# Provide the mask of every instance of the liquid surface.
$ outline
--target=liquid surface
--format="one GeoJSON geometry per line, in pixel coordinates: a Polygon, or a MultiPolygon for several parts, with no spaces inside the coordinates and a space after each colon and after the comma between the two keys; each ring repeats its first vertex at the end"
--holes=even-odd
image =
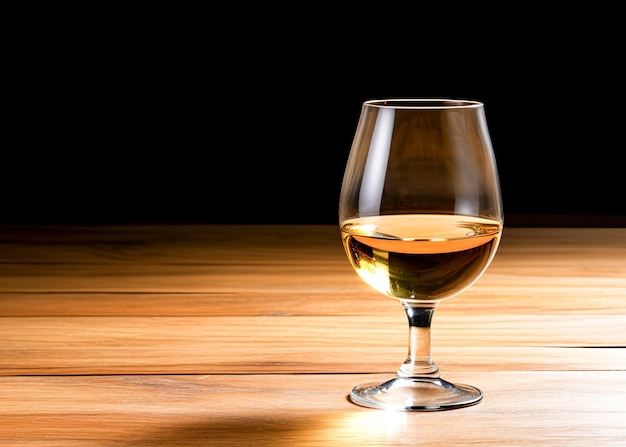
{"type": "Polygon", "coordinates": [[[457,295],[468,288],[482,275],[494,256],[501,238],[502,226],[500,222],[476,217],[453,215],[393,215],[364,217],[345,221],[341,224],[342,243],[350,262],[360,277],[376,290],[392,298],[409,301],[437,301],[457,295]]]}

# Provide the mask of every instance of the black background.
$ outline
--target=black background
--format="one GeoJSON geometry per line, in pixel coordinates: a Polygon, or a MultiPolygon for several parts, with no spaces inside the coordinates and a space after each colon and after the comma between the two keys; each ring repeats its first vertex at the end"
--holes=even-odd
{"type": "Polygon", "coordinates": [[[625,216],[624,117],[621,55],[609,51],[618,42],[603,29],[591,41],[586,28],[555,29],[543,22],[504,35],[507,26],[484,29],[479,35],[467,27],[445,36],[411,32],[399,36],[392,30],[334,26],[332,33],[297,23],[279,28],[273,26],[217,31],[214,21],[169,27],[150,25],[138,28],[131,22],[115,27],[86,23],[26,42],[9,66],[11,95],[0,186],[4,192],[0,223],[26,224],[205,223],[291,223],[336,224],[341,179],[363,100],[402,97],[473,99],[483,101],[499,169],[506,215],[625,216]]]}

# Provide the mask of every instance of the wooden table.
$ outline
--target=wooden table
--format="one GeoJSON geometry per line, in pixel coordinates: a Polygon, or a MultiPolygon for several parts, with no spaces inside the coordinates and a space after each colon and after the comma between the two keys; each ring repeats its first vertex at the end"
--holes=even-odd
{"type": "Polygon", "coordinates": [[[412,413],[390,412],[354,406],[346,397],[354,384],[392,376],[407,355],[407,321],[400,303],[377,294],[359,279],[346,258],[335,226],[147,226],[1,226],[0,236],[0,446],[244,446],[519,445],[626,446],[626,228],[506,228],[499,251],[485,275],[465,294],[441,303],[432,325],[432,355],[447,380],[477,385],[486,395],[478,405],[449,411],[412,413]]]}

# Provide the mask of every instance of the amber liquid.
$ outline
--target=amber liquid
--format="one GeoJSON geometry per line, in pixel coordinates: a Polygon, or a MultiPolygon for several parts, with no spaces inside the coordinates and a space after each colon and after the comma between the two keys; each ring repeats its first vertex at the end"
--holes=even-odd
{"type": "Polygon", "coordinates": [[[410,302],[437,301],[457,295],[472,285],[482,274],[488,266],[496,252],[502,233],[502,224],[498,221],[468,216],[452,215],[419,215],[389,215],[365,217],[348,220],[341,223],[342,241],[350,262],[360,277],[376,290],[390,297],[410,302]]]}

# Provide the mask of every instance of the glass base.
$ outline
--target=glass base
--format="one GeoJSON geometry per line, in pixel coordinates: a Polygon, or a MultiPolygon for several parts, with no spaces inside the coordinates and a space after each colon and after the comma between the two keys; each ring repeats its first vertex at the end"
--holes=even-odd
{"type": "Polygon", "coordinates": [[[482,391],[475,387],[463,384],[453,384],[439,378],[397,377],[383,383],[368,383],[355,386],[350,393],[350,399],[356,404],[367,407],[388,410],[411,411],[433,411],[453,409],[477,404],[483,397],[482,391]]]}

